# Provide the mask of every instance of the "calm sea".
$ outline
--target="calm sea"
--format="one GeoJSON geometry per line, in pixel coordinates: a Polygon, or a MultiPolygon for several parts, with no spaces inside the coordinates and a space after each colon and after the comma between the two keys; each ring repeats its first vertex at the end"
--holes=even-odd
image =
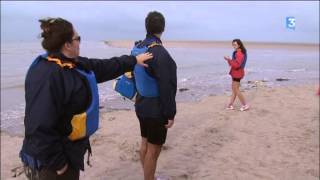
{"type": "MultiPolygon", "coordinates": [[[[225,54],[231,56],[232,48],[168,48],[169,52],[176,62],[178,67],[178,86],[177,101],[182,102],[197,101],[206,96],[222,94],[230,91],[230,83],[229,68],[223,57],[225,54]]],[[[246,76],[242,82],[242,86],[245,90],[253,86],[248,81],[259,81],[263,80],[266,86],[276,86],[312,83],[316,85],[319,81],[319,50],[302,50],[283,48],[270,48],[264,49],[260,48],[258,49],[248,49],[248,58],[246,68],[246,76]],[[277,78],[282,78],[289,79],[289,81],[276,81],[277,78]]],[[[24,101],[24,83],[26,72],[29,66],[35,57],[44,52],[41,47],[39,42],[27,43],[22,42],[18,43],[5,43],[1,44],[1,130],[14,134],[23,135],[23,121],[25,104],[24,101]]],[[[100,102],[102,108],[108,111],[123,109],[133,109],[133,103],[128,100],[124,100],[112,90],[112,81],[99,84],[100,102]]],[[[95,58],[108,58],[130,53],[130,49],[109,47],[102,42],[83,42],[81,45],[81,56],[85,56],[95,58]]]]}

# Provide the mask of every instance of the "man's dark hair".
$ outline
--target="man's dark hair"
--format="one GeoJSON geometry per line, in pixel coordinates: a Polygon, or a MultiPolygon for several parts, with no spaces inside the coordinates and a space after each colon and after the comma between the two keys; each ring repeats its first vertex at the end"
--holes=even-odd
{"type": "Polygon", "coordinates": [[[149,12],[145,20],[145,24],[146,30],[148,34],[158,34],[164,32],[165,24],[165,20],[164,16],[160,13],[156,11],[151,11],[153,12],[149,12]]]}

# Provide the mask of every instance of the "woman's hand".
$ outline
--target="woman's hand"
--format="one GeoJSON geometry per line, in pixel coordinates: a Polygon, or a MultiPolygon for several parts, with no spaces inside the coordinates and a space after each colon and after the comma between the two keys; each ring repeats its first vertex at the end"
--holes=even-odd
{"type": "Polygon", "coordinates": [[[68,164],[66,163],[64,167],[61,169],[56,171],[58,175],[61,175],[66,172],[68,168],[68,164]]]}
{"type": "Polygon", "coordinates": [[[228,56],[224,56],[224,59],[226,60],[230,60],[232,59],[228,56]]]}
{"type": "Polygon", "coordinates": [[[140,54],[136,56],[137,62],[137,64],[139,64],[143,66],[148,67],[148,65],[143,62],[147,60],[148,60],[154,57],[153,56],[151,53],[147,52],[147,53],[140,54]]]}

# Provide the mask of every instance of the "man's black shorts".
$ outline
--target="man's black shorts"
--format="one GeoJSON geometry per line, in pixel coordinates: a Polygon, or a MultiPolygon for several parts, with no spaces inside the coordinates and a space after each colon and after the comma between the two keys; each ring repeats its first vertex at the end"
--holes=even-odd
{"type": "Polygon", "coordinates": [[[158,145],[162,145],[165,143],[167,134],[167,128],[165,128],[165,123],[166,125],[168,121],[162,118],[156,118],[142,117],[138,116],[139,121],[140,125],[141,136],[145,138],[146,138],[149,143],[158,145]]]}

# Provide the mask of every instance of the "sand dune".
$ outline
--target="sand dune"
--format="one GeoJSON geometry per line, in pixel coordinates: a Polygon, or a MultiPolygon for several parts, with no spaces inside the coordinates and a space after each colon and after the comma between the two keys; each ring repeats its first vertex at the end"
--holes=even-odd
{"type": "MultiPolygon", "coordinates": [[[[168,134],[168,138],[159,159],[157,174],[172,180],[232,180],[236,179],[241,180],[315,180],[319,178],[319,97],[315,95],[315,87],[311,85],[275,88],[260,87],[244,92],[252,107],[246,112],[224,110],[224,106],[229,99],[227,95],[213,96],[204,99],[200,102],[192,103],[179,103],[175,124],[168,134]]],[[[93,167],[86,167],[86,171],[81,174],[81,179],[139,180],[143,179],[138,154],[140,134],[137,120],[133,111],[118,111],[110,113],[101,112],[101,126],[98,132],[91,138],[93,153],[91,160],[93,167]]],[[[10,179],[11,175],[10,170],[20,165],[18,154],[22,139],[18,137],[11,137],[2,133],[1,138],[1,179],[10,179]]],[[[21,175],[14,179],[25,179],[21,175]]]]}

